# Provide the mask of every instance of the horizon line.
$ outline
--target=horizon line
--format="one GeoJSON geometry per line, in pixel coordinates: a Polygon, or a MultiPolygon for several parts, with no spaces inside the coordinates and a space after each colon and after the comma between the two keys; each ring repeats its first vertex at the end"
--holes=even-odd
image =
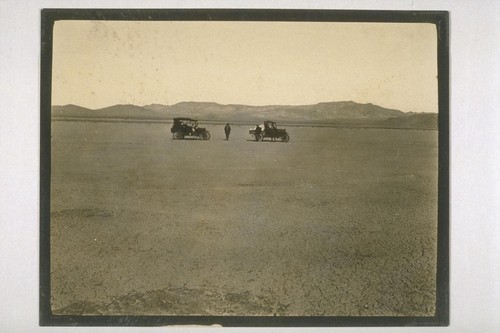
{"type": "Polygon", "coordinates": [[[313,104],[270,104],[262,105],[242,104],[234,103],[224,104],[216,102],[209,102],[205,101],[201,102],[197,101],[183,101],[172,104],[153,103],[140,105],[136,104],[128,103],[119,103],[102,107],[96,108],[91,108],[72,103],[66,104],[51,104],[51,107],[60,106],[58,107],[71,106],[75,106],[86,109],[94,111],[112,107],[117,106],[133,106],[143,108],[153,105],[165,106],[168,107],[183,103],[211,104],[214,104],[222,106],[236,106],[259,107],[270,107],[274,106],[281,107],[289,107],[312,106],[321,104],[338,103],[352,103],[360,105],[371,105],[379,107],[384,109],[391,110],[399,111],[403,113],[422,113],[437,114],[440,112],[427,111],[403,111],[399,109],[389,108],[372,103],[363,103],[357,102],[350,100],[345,100],[341,101],[318,102],[313,104]]]}

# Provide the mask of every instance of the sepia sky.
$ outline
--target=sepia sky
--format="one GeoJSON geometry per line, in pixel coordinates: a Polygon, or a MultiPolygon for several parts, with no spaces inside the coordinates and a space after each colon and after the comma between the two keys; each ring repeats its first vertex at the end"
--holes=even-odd
{"type": "Polygon", "coordinates": [[[52,105],[75,104],[93,109],[119,104],[144,105],[154,103],[170,105],[183,101],[214,102],[225,104],[269,105],[274,104],[298,105],[350,100],[361,103],[370,103],[407,112],[437,112],[437,33],[434,25],[412,23],[227,22],[178,22],[173,21],[155,22],[111,21],[57,21],[54,28],[52,105]]]}

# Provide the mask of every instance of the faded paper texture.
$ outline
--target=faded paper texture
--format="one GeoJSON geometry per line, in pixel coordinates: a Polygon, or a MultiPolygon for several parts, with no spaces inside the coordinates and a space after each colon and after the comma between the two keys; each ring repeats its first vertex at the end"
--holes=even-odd
{"type": "Polygon", "coordinates": [[[438,164],[437,97],[437,34],[433,24],[274,22],[163,22],[57,21],[54,27],[51,162],[51,303],[53,314],[85,315],[336,316],[434,316],[436,300],[438,164]],[[181,139],[171,132],[174,117],[194,118],[211,136],[203,141],[194,129],[181,139]],[[270,119],[289,136],[290,141],[266,137],[260,142],[249,131],[270,119]],[[232,126],[228,141],[223,128],[227,122],[232,126]]]}

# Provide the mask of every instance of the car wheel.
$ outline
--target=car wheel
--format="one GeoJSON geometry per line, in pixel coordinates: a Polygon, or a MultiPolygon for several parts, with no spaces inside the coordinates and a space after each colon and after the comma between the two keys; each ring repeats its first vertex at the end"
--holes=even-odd
{"type": "Polygon", "coordinates": [[[182,132],[178,131],[174,133],[174,139],[178,139],[179,140],[184,138],[184,136],[182,132]]]}
{"type": "Polygon", "coordinates": [[[256,141],[259,142],[263,140],[263,135],[261,134],[256,134],[255,137],[256,141]]]}
{"type": "Polygon", "coordinates": [[[284,134],[284,135],[281,139],[281,141],[286,143],[286,142],[290,141],[288,140],[290,139],[288,134],[284,134]]]}
{"type": "Polygon", "coordinates": [[[204,140],[209,140],[211,136],[209,132],[205,132],[201,134],[201,139],[204,140]]]}

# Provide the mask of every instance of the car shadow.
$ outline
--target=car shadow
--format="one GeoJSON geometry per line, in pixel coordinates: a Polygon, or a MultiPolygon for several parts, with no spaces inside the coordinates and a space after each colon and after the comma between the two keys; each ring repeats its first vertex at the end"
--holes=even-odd
{"type": "Polygon", "coordinates": [[[195,137],[186,137],[182,139],[173,139],[173,138],[170,140],[175,141],[209,141],[207,140],[203,140],[199,138],[195,137]]]}
{"type": "Polygon", "coordinates": [[[278,141],[274,141],[266,140],[258,141],[250,139],[245,140],[248,142],[264,143],[275,143],[277,142],[281,143],[281,141],[277,140],[278,141]]]}

